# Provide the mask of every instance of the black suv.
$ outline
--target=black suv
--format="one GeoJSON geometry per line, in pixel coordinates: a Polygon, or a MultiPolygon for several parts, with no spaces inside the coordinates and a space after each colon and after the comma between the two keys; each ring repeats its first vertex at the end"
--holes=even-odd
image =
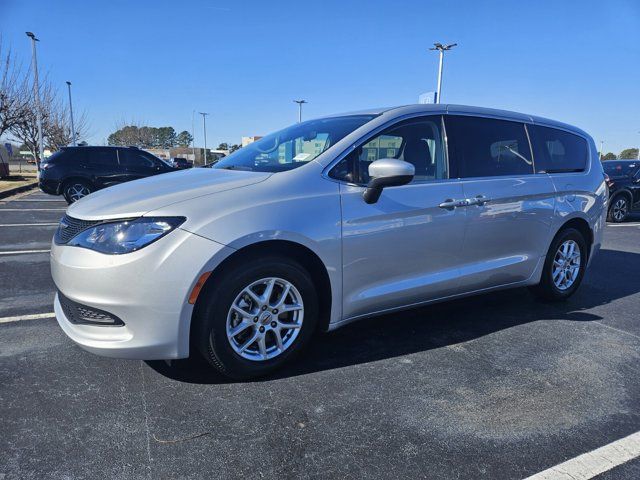
{"type": "Polygon", "coordinates": [[[610,197],[608,215],[608,221],[615,222],[620,222],[624,221],[630,211],[640,207],[640,161],[634,160],[619,160],[617,161],[607,161],[603,162],[604,171],[609,177],[608,184],[610,193],[610,197]]]}
{"type": "Polygon", "coordinates": [[[162,160],[147,152],[134,147],[102,147],[83,146],[79,147],[65,147],[42,161],[39,176],[39,187],[43,192],[54,195],[63,194],[69,205],[94,191],[121,183],[162,173],[177,170],[162,160]]]}

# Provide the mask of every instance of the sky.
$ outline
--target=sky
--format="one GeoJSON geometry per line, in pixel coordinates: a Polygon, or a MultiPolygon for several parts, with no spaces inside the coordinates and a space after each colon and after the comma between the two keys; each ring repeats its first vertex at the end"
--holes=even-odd
{"type": "Polygon", "coordinates": [[[640,144],[640,0],[513,1],[345,0],[304,1],[194,0],[0,0],[0,31],[2,42],[27,64],[31,60],[30,43],[24,32],[33,31],[38,37],[38,67],[66,94],[64,81],[72,81],[74,112],[86,112],[90,126],[90,144],[103,144],[118,125],[131,122],[191,131],[194,111],[196,146],[203,146],[202,119],[196,112],[207,112],[207,146],[222,142],[239,143],[241,136],[262,135],[297,121],[297,98],[307,99],[302,116],[308,118],[361,109],[417,103],[420,93],[436,90],[438,54],[428,50],[434,42],[459,43],[445,58],[441,102],[506,109],[548,117],[581,127],[613,153],[640,144]]]}

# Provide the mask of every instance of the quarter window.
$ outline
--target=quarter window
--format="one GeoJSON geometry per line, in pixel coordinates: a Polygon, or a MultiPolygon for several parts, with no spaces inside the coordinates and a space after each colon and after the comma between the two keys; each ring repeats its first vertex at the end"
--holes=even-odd
{"type": "Polygon", "coordinates": [[[448,178],[447,168],[441,132],[441,116],[436,116],[407,120],[399,123],[389,128],[358,146],[329,172],[331,177],[351,183],[366,184],[369,180],[368,168],[371,163],[382,158],[397,158],[413,164],[415,168],[415,174],[413,182],[420,182],[448,178]]]}
{"type": "Polygon", "coordinates": [[[577,172],[584,171],[587,162],[588,154],[588,149],[586,140],[579,136],[558,129],[533,125],[528,126],[534,152],[535,164],[537,173],[548,173],[577,172]]]}
{"type": "Polygon", "coordinates": [[[450,160],[457,170],[457,175],[462,178],[504,176],[533,174],[533,166],[530,145],[523,124],[517,122],[468,116],[446,116],[445,121],[449,150],[450,160]]]}

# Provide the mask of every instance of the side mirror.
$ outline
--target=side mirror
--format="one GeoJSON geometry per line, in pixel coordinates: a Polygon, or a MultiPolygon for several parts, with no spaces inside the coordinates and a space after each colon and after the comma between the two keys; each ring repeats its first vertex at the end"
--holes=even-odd
{"type": "Polygon", "coordinates": [[[413,164],[397,159],[385,158],[372,162],[369,166],[368,170],[371,178],[363,194],[364,201],[368,204],[376,203],[385,187],[399,186],[407,184],[411,182],[415,174],[415,168],[413,164]]]}

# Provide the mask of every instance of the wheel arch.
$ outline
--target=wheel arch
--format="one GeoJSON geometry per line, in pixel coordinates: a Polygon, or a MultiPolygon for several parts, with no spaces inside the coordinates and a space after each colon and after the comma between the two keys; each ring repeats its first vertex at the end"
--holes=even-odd
{"type": "Polygon", "coordinates": [[[555,239],[559,233],[568,228],[573,228],[579,231],[583,236],[587,244],[587,261],[589,258],[590,254],[594,241],[594,233],[592,229],[587,220],[581,217],[575,217],[562,224],[555,234],[553,238],[555,239]]]}
{"type": "Polygon", "coordinates": [[[308,247],[296,242],[278,239],[279,240],[267,240],[247,245],[235,251],[216,266],[209,276],[196,300],[192,314],[190,330],[191,345],[194,344],[195,323],[194,318],[201,307],[203,299],[207,297],[207,290],[214,288],[216,279],[222,272],[233,268],[237,265],[252,258],[261,257],[268,255],[280,255],[295,259],[309,272],[316,287],[319,305],[319,313],[318,330],[327,330],[331,316],[332,294],[330,278],[326,267],[318,255],[308,247]]]}
{"type": "Polygon", "coordinates": [[[81,181],[87,184],[94,189],[95,189],[95,185],[89,178],[78,175],[72,175],[62,180],[61,184],[62,186],[62,192],[63,194],[66,187],[66,186],[75,181],[81,181]]]}
{"type": "Polygon", "coordinates": [[[619,196],[623,195],[629,198],[630,205],[630,207],[633,201],[633,196],[632,192],[625,188],[620,188],[622,189],[617,190],[611,194],[611,199],[610,203],[612,206],[612,200],[619,196]]]}

